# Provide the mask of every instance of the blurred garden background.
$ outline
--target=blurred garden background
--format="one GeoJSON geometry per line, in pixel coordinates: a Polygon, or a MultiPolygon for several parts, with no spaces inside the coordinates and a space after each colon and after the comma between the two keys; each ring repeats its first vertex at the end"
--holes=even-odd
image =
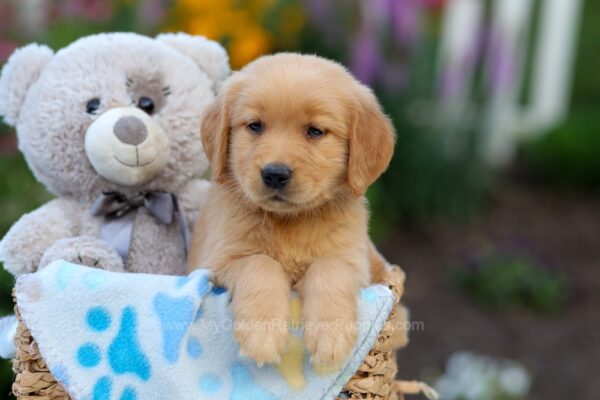
{"type": "MultiPolygon", "coordinates": [[[[600,271],[600,29],[600,2],[571,0],[303,0],[0,0],[0,67],[15,48],[34,40],[58,50],[81,36],[104,31],[133,31],[150,35],[163,31],[184,31],[219,40],[229,49],[232,66],[237,69],[262,54],[283,50],[315,53],[341,61],[375,90],[398,129],[398,141],[394,160],[386,175],[368,192],[373,214],[372,233],[385,255],[406,270],[408,277],[405,301],[416,323],[409,346],[399,353],[400,376],[405,379],[423,379],[437,387],[446,399],[467,400],[600,398],[600,382],[596,376],[600,350],[600,271]]],[[[14,130],[0,123],[0,235],[23,214],[49,200],[49,195],[33,178],[18,150],[14,130]]],[[[2,271],[0,278],[0,311],[10,313],[13,278],[2,271]]],[[[8,398],[12,376],[9,362],[3,362],[0,377],[0,397],[8,398]]]]}

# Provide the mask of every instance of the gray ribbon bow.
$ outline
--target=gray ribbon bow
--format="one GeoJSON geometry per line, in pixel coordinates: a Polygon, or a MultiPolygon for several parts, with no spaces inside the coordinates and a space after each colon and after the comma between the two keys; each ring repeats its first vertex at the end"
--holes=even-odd
{"type": "Polygon", "coordinates": [[[117,192],[106,192],[99,196],[92,206],[92,216],[104,216],[104,222],[99,236],[111,245],[124,260],[128,257],[133,227],[136,211],[141,207],[145,208],[160,224],[170,225],[177,215],[180,232],[184,243],[186,255],[189,247],[189,232],[183,211],[179,206],[176,195],[166,192],[148,192],[129,197],[117,192]]]}

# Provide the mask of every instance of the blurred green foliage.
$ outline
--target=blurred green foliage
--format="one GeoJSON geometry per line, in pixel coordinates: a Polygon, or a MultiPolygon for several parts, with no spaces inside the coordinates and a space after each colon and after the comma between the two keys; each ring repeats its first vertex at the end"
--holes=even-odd
{"type": "MultiPolygon", "coordinates": [[[[16,153],[9,155],[1,155],[0,160],[0,182],[0,202],[2,209],[0,216],[0,235],[4,236],[5,233],[10,227],[21,215],[34,209],[48,200],[49,196],[45,190],[33,177],[20,154],[16,153]]],[[[11,314],[13,310],[12,289],[14,282],[13,276],[1,268],[0,273],[0,315],[11,314]]],[[[0,369],[0,393],[9,393],[13,376],[9,361],[2,361],[0,369]]],[[[0,129],[0,137],[5,138],[13,133],[8,130],[0,129]]]]}
{"type": "Polygon", "coordinates": [[[579,108],[569,118],[566,123],[535,142],[523,147],[523,156],[531,172],[545,181],[550,182],[564,188],[577,188],[597,191],[600,187],[600,115],[591,106],[589,109],[579,108]]]}
{"type": "MultiPolygon", "coordinates": [[[[457,222],[470,218],[483,202],[490,190],[493,176],[491,172],[478,156],[475,143],[466,141],[468,147],[455,154],[448,155],[443,144],[442,133],[432,128],[425,128],[418,126],[403,114],[403,109],[389,107],[398,132],[396,150],[388,171],[373,185],[368,194],[371,206],[374,211],[372,216],[373,234],[377,237],[387,233],[399,224],[406,228],[418,228],[432,220],[441,218],[457,222]]],[[[467,136],[475,136],[478,132],[474,130],[464,130],[461,134],[467,136]]],[[[383,97],[384,106],[391,100],[383,97]]]]}
{"type": "Polygon", "coordinates": [[[600,190],[600,73],[600,53],[598,49],[598,38],[600,38],[600,2],[586,1],[584,7],[583,18],[575,68],[572,103],[570,114],[563,124],[537,140],[524,144],[521,156],[526,165],[534,174],[548,182],[567,188],[576,188],[596,191],[600,190]]]}
{"type": "Polygon", "coordinates": [[[495,310],[506,311],[513,309],[528,309],[538,313],[547,314],[555,313],[564,307],[567,299],[567,286],[565,278],[555,273],[546,266],[528,256],[497,252],[485,256],[459,269],[455,274],[455,281],[459,289],[476,302],[495,310]]]}

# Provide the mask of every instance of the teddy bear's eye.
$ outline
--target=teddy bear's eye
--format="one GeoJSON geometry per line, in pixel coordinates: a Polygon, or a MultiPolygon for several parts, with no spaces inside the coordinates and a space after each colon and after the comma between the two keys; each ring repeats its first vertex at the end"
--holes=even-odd
{"type": "Polygon", "coordinates": [[[100,107],[100,101],[97,97],[93,99],[89,100],[86,105],[86,111],[88,114],[95,115],[98,110],[100,107]]]}
{"type": "Polygon", "coordinates": [[[150,98],[144,96],[139,99],[137,104],[138,108],[139,108],[145,112],[150,115],[153,114],[155,107],[154,101],[150,98]]]}

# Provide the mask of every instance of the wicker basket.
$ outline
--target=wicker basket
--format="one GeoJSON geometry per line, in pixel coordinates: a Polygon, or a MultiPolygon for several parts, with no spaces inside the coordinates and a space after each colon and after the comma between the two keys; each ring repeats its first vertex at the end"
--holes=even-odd
{"type": "MultiPolygon", "coordinates": [[[[394,308],[384,327],[380,333],[375,344],[355,374],[345,386],[339,399],[400,400],[404,399],[401,392],[404,382],[395,381],[397,369],[395,350],[398,346],[406,343],[406,332],[398,332],[394,329],[399,317],[404,317],[405,310],[399,302],[403,293],[404,273],[398,268],[391,271],[384,283],[393,291],[396,301],[394,308]]],[[[20,322],[15,339],[16,351],[13,367],[16,377],[12,389],[14,395],[20,400],[71,400],[65,389],[56,380],[49,370],[30,331],[21,320],[19,309],[15,305],[15,313],[20,322]]]]}

